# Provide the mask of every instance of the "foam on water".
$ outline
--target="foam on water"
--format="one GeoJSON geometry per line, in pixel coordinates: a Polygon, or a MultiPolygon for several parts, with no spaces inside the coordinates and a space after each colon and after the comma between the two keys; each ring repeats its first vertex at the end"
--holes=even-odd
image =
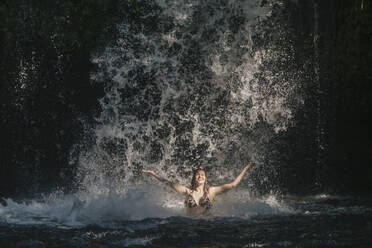
{"type": "MultiPolygon", "coordinates": [[[[66,195],[52,194],[37,201],[33,200],[25,202],[16,202],[11,199],[5,199],[6,205],[0,205],[0,222],[12,224],[29,225],[33,225],[38,224],[65,227],[79,227],[92,224],[96,224],[108,227],[116,227],[120,226],[122,221],[139,220],[147,218],[164,218],[174,216],[186,216],[184,207],[183,198],[175,193],[164,193],[162,189],[148,185],[142,185],[142,186],[130,189],[126,195],[119,195],[115,194],[107,195],[66,195]]],[[[237,191],[216,198],[216,201],[209,217],[229,217],[248,218],[253,216],[271,214],[289,214],[293,212],[290,208],[283,203],[278,201],[275,196],[271,196],[259,199],[254,199],[250,198],[246,191],[237,191]]],[[[142,225],[134,223],[133,230],[143,230],[147,228],[152,228],[156,223],[142,225]]],[[[132,228],[127,223],[125,228],[132,228]]]]}

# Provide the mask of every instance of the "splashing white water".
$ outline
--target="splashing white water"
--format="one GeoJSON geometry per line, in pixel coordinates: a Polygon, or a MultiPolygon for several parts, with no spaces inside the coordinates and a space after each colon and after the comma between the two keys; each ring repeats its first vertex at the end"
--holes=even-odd
{"type": "MultiPolygon", "coordinates": [[[[0,205],[0,222],[11,224],[28,225],[44,225],[57,226],[61,228],[78,227],[94,224],[109,227],[117,227],[121,225],[121,221],[134,220],[141,220],[147,218],[164,218],[172,216],[186,216],[183,203],[183,199],[175,193],[166,194],[157,187],[147,185],[143,185],[128,190],[128,193],[124,195],[110,194],[112,195],[68,195],[52,194],[39,200],[33,200],[25,202],[15,202],[10,199],[5,200],[6,206],[0,205]]],[[[250,198],[246,191],[235,191],[216,199],[215,205],[209,217],[231,217],[248,218],[253,216],[271,214],[289,214],[293,212],[290,208],[283,203],[278,201],[275,196],[271,196],[260,199],[254,199],[250,198]]],[[[142,229],[152,227],[151,225],[141,226],[133,226],[134,229],[142,229]]]]}
{"type": "Polygon", "coordinates": [[[253,161],[261,163],[266,159],[262,142],[269,144],[270,137],[281,131],[286,130],[293,116],[294,107],[288,104],[296,95],[298,84],[286,78],[285,73],[280,73],[269,70],[266,64],[293,59],[290,52],[279,51],[274,45],[256,49],[252,37],[257,31],[253,28],[263,19],[270,18],[271,10],[270,4],[259,8],[260,1],[255,0],[219,2],[211,1],[174,1],[158,0],[157,5],[162,11],[143,13],[143,20],[149,19],[160,24],[151,30],[146,28],[147,23],[139,24],[142,30],[132,24],[126,23],[119,25],[119,37],[116,43],[106,48],[105,52],[96,56],[94,60],[100,70],[92,76],[92,80],[107,83],[106,96],[101,100],[102,112],[95,131],[97,141],[80,154],[79,175],[83,189],[92,193],[107,194],[114,191],[119,194],[125,194],[130,185],[143,181],[138,175],[141,168],[153,168],[162,176],[174,179],[183,184],[189,185],[187,177],[195,167],[215,167],[210,172],[211,177],[216,178],[221,182],[232,179],[246,162],[253,161]],[[265,123],[269,128],[255,128],[259,123],[265,123]]]}
{"type": "MultiPolygon", "coordinates": [[[[108,46],[103,53],[97,54],[93,60],[99,69],[92,76],[92,80],[105,84],[105,96],[100,100],[102,111],[95,129],[94,143],[86,144],[86,149],[79,151],[79,165],[77,179],[80,188],[75,195],[52,195],[40,200],[21,204],[7,199],[7,206],[0,206],[0,220],[11,223],[35,223],[69,225],[82,225],[123,220],[141,219],[149,217],[166,217],[184,214],[182,198],[162,188],[147,185],[155,183],[151,179],[140,175],[140,168],[151,168],[164,177],[189,186],[192,169],[203,166],[214,183],[219,184],[231,181],[241,170],[244,164],[251,162],[262,164],[270,158],[265,152],[270,149],[270,139],[278,133],[287,129],[301,100],[298,91],[297,72],[277,70],[275,65],[293,60],[293,49],[282,49],[273,41],[262,38],[266,31],[260,30],[261,21],[271,17],[271,4],[261,7],[257,0],[233,1],[174,1],[160,0],[135,14],[140,15],[136,23],[128,21],[118,25],[119,35],[117,41],[108,46]],[[261,46],[258,42],[267,44],[261,46]]],[[[284,213],[291,211],[272,197],[265,199],[253,199],[242,182],[241,190],[217,199],[213,212],[216,216],[236,216],[247,217],[258,214],[275,213],[284,213]]],[[[279,24],[275,27],[282,37],[286,36],[279,24]]],[[[262,183],[269,177],[265,174],[262,183]]],[[[266,167],[264,171],[275,170],[266,167]]]]}

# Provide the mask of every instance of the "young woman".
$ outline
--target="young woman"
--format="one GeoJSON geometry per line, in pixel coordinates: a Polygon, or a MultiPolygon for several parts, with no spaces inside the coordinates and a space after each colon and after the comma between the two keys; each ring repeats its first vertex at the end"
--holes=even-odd
{"type": "Polygon", "coordinates": [[[212,206],[213,201],[216,196],[226,192],[234,188],[239,184],[243,177],[246,172],[252,168],[254,164],[251,164],[246,166],[237,178],[231,183],[226,184],[219,186],[209,186],[207,178],[204,169],[198,169],[194,172],[191,183],[191,187],[189,188],[173,182],[161,177],[152,170],[142,170],[143,173],[148,174],[153,176],[160,181],[164,183],[173,189],[178,193],[185,196],[185,203],[187,214],[193,216],[203,214],[207,212],[212,206]]]}

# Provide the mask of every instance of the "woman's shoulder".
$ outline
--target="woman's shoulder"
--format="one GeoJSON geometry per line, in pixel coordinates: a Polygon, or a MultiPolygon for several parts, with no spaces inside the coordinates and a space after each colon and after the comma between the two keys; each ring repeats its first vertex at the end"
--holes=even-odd
{"type": "Polygon", "coordinates": [[[191,195],[193,192],[193,190],[189,188],[185,187],[186,188],[185,191],[185,195],[191,195]]]}

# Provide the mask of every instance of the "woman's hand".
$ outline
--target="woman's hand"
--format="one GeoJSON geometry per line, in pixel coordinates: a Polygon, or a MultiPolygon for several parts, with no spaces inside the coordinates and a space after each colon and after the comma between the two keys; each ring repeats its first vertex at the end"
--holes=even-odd
{"type": "Polygon", "coordinates": [[[245,165],[244,171],[246,172],[252,168],[252,167],[256,164],[252,163],[250,164],[246,166],[245,165]]]}
{"type": "Polygon", "coordinates": [[[153,176],[154,176],[157,174],[153,171],[151,170],[147,170],[143,169],[140,171],[145,174],[149,174],[153,176]]]}
{"type": "Polygon", "coordinates": [[[158,180],[163,183],[175,190],[176,192],[181,194],[184,195],[188,194],[192,191],[191,190],[184,186],[180,185],[176,183],[174,183],[166,179],[161,177],[153,171],[151,170],[142,169],[141,172],[144,174],[149,174],[153,176],[158,180]]]}
{"type": "Polygon", "coordinates": [[[238,185],[242,179],[245,173],[249,170],[254,166],[254,163],[252,163],[244,167],[243,171],[240,174],[232,183],[221,185],[222,186],[211,187],[211,189],[213,196],[221,194],[226,192],[230,190],[238,185]]]}

